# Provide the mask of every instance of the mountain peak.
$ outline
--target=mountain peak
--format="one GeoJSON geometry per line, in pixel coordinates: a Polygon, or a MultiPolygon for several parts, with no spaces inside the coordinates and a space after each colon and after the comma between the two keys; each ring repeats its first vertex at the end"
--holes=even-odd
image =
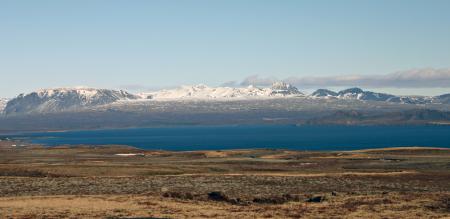
{"type": "Polygon", "coordinates": [[[319,89],[317,90],[311,94],[311,96],[316,97],[335,97],[339,94],[335,92],[327,89],[319,89]]]}
{"type": "Polygon", "coordinates": [[[351,88],[349,88],[341,91],[340,90],[338,94],[340,95],[341,94],[346,94],[350,93],[357,94],[364,93],[364,92],[361,88],[355,87],[351,88]]]}
{"type": "Polygon", "coordinates": [[[437,101],[441,103],[450,104],[450,93],[441,95],[435,97],[436,100],[437,98],[437,101]]]}
{"type": "MultiPolygon", "coordinates": [[[[183,100],[252,100],[268,98],[282,98],[305,97],[296,87],[284,82],[276,82],[270,87],[261,88],[253,86],[235,88],[233,87],[210,87],[203,84],[188,86],[183,86],[173,89],[169,89],[135,95],[122,90],[114,90],[90,88],[86,87],[62,88],[56,88],[42,89],[26,94],[20,94],[15,98],[8,101],[7,99],[0,99],[0,113],[9,114],[46,113],[68,111],[86,109],[92,109],[98,106],[110,104],[118,101],[126,105],[129,103],[124,100],[168,100],[172,101],[183,100]]],[[[366,91],[359,88],[348,88],[337,93],[333,91],[325,89],[319,89],[312,93],[309,97],[318,98],[330,98],[340,100],[383,101],[400,104],[450,104],[450,94],[446,94],[433,97],[411,96],[396,96],[388,94],[366,91]]]]}
{"type": "Polygon", "coordinates": [[[259,88],[252,85],[245,87],[238,88],[228,87],[210,87],[202,84],[190,86],[182,86],[178,88],[147,93],[139,94],[145,99],[165,100],[184,99],[210,99],[223,100],[241,98],[258,98],[281,97],[298,95],[302,95],[302,93],[298,91],[298,89],[293,86],[283,82],[276,82],[269,88],[259,88]]]}
{"type": "Polygon", "coordinates": [[[271,87],[272,93],[271,91],[271,95],[302,95],[302,93],[295,87],[290,84],[280,81],[278,82],[274,82],[271,87]]]}
{"type": "Polygon", "coordinates": [[[276,81],[278,82],[273,82],[271,86],[272,89],[288,89],[293,86],[282,81],[276,81]]]}
{"type": "Polygon", "coordinates": [[[102,105],[121,100],[139,99],[139,97],[122,90],[94,89],[96,88],[52,88],[48,89],[41,89],[37,91],[26,94],[22,94],[11,100],[6,105],[3,111],[7,114],[14,113],[55,112],[78,109],[84,107],[102,105]]]}

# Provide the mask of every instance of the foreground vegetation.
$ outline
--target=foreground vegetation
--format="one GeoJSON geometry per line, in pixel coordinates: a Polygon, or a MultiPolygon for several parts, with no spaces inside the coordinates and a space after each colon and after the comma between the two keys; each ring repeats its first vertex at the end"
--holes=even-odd
{"type": "Polygon", "coordinates": [[[37,146],[17,147],[17,142],[1,141],[0,149],[0,218],[132,218],[141,217],[174,218],[346,218],[436,218],[450,217],[450,150],[434,148],[397,148],[374,150],[323,152],[272,150],[197,151],[193,152],[144,151],[133,148],[115,146],[95,147],[63,147],[45,148],[37,146]]]}

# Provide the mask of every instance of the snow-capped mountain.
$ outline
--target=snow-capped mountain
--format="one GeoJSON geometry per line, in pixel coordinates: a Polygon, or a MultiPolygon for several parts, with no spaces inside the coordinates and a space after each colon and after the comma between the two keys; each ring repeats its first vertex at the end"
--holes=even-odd
{"type": "Polygon", "coordinates": [[[426,104],[437,103],[441,103],[440,100],[435,97],[423,96],[394,96],[396,97],[392,97],[387,100],[389,102],[407,104],[426,104]]]}
{"type": "Polygon", "coordinates": [[[271,89],[270,97],[271,96],[282,96],[303,95],[297,88],[289,84],[282,82],[276,82],[274,83],[273,83],[270,89],[271,89]]]}
{"type": "Polygon", "coordinates": [[[179,88],[139,94],[143,99],[164,100],[172,100],[179,99],[177,100],[190,99],[214,99],[218,100],[237,99],[258,98],[281,97],[286,97],[303,96],[303,94],[294,86],[281,82],[276,82],[271,87],[265,88],[259,88],[254,86],[250,86],[242,88],[222,87],[210,87],[205,85],[183,86],[179,88]]]}
{"type": "Polygon", "coordinates": [[[450,92],[449,94],[445,94],[438,96],[437,96],[434,98],[438,101],[437,102],[445,104],[450,104],[450,92]]]}
{"type": "MultiPolygon", "coordinates": [[[[328,99],[327,103],[332,107],[336,104],[337,105],[353,104],[357,101],[367,101],[367,104],[382,104],[382,102],[388,102],[394,104],[406,104],[410,105],[419,104],[450,104],[450,94],[446,94],[434,97],[420,96],[395,96],[395,95],[365,91],[359,88],[351,88],[336,92],[324,89],[319,89],[309,95],[305,95],[293,86],[282,82],[278,82],[269,87],[263,88],[252,86],[238,88],[228,87],[210,87],[205,85],[185,86],[174,89],[163,90],[147,93],[143,93],[136,95],[123,91],[89,88],[69,88],[45,89],[27,94],[21,94],[15,98],[8,101],[4,99],[0,99],[0,113],[3,108],[3,113],[7,115],[17,114],[40,113],[50,113],[68,111],[97,110],[108,109],[115,106],[119,106],[119,109],[130,111],[136,107],[150,105],[157,108],[166,107],[171,104],[174,108],[179,100],[186,101],[190,101],[194,100],[193,104],[209,104],[207,103],[195,103],[195,100],[199,100],[205,101],[212,100],[222,101],[235,100],[269,101],[279,99],[303,100],[307,101],[309,105],[316,105],[321,103],[320,99],[328,99]],[[163,103],[157,101],[166,101],[174,103],[163,103]]],[[[287,105],[284,107],[288,108],[291,106],[287,105]]]]}
{"type": "Polygon", "coordinates": [[[381,93],[377,93],[369,91],[363,91],[362,89],[358,88],[350,88],[338,92],[338,98],[345,99],[353,99],[362,100],[381,101],[385,101],[396,96],[388,94],[381,93]]]}
{"type": "Polygon", "coordinates": [[[17,113],[39,113],[56,112],[70,110],[74,110],[85,107],[102,105],[122,100],[138,99],[139,97],[122,90],[118,91],[105,89],[83,88],[57,88],[53,89],[44,89],[27,94],[21,94],[15,98],[8,101],[4,109],[4,114],[17,113]]]}
{"type": "Polygon", "coordinates": [[[396,96],[388,94],[372,92],[370,91],[365,91],[359,88],[350,88],[338,92],[330,91],[332,90],[323,89],[319,89],[312,93],[310,96],[315,97],[324,98],[322,97],[331,98],[343,99],[356,100],[360,100],[381,101],[387,101],[391,98],[395,98],[396,96]]]}
{"type": "Polygon", "coordinates": [[[4,108],[5,108],[8,101],[8,99],[6,98],[0,98],[0,115],[2,113],[4,108]]]}
{"type": "Polygon", "coordinates": [[[369,91],[365,91],[359,88],[350,88],[338,92],[334,92],[329,90],[323,89],[319,89],[312,93],[309,97],[320,98],[331,98],[351,100],[374,101],[382,101],[395,103],[408,104],[424,104],[437,103],[450,104],[450,94],[433,97],[427,96],[397,96],[389,94],[373,92],[369,91]]]}
{"type": "Polygon", "coordinates": [[[310,95],[312,97],[324,98],[337,97],[338,95],[339,94],[335,92],[327,89],[319,89],[317,90],[310,95]]]}

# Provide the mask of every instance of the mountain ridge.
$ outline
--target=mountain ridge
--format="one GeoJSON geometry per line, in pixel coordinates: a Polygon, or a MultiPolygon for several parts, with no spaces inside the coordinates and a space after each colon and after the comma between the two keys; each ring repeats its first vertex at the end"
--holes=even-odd
{"type": "Polygon", "coordinates": [[[385,102],[396,104],[414,104],[418,105],[435,104],[450,104],[450,94],[445,94],[433,97],[429,96],[398,96],[390,94],[367,91],[357,87],[345,89],[338,92],[325,89],[319,89],[308,95],[301,92],[294,86],[283,82],[276,82],[270,87],[263,88],[252,86],[236,88],[232,87],[210,87],[202,84],[190,86],[182,86],[178,88],[172,89],[161,90],[153,92],[134,94],[121,90],[100,89],[92,88],[60,88],[42,89],[26,94],[21,94],[14,98],[9,100],[0,100],[0,112],[7,115],[14,114],[47,113],[66,111],[73,111],[106,105],[119,102],[125,106],[137,101],[183,101],[200,100],[204,101],[255,100],[277,98],[295,98],[318,99],[326,99],[385,102]]]}
{"type": "Polygon", "coordinates": [[[250,98],[273,97],[303,96],[305,95],[300,92],[297,88],[289,84],[282,82],[277,82],[272,84],[272,86],[267,88],[261,88],[251,85],[247,87],[238,88],[232,87],[210,87],[202,84],[189,86],[182,86],[178,88],[172,89],[166,89],[158,91],[145,93],[141,93],[138,95],[145,99],[167,100],[180,99],[218,99],[241,98],[250,98]]]}
{"type": "Polygon", "coordinates": [[[14,98],[8,101],[3,110],[4,114],[19,113],[42,113],[55,112],[69,110],[74,110],[85,107],[102,105],[115,102],[119,100],[123,100],[138,99],[139,97],[122,90],[94,89],[96,88],[54,88],[50,89],[41,89],[37,91],[26,94],[21,94],[14,98]]]}

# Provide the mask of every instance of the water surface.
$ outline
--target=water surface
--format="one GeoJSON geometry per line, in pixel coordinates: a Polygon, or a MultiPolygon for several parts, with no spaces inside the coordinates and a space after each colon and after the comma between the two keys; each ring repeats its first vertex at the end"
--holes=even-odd
{"type": "Polygon", "coordinates": [[[197,126],[175,127],[141,128],[55,132],[22,134],[22,136],[34,143],[44,144],[49,146],[62,145],[104,145],[108,144],[133,146],[144,149],[183,150],[210,150],[256,148],[263,148],[309,150],[345,150],[405,146],[421,146],[444,147],[450,148],[450,126],[427,125],[417,126],[313,126],[265,125],[256,125],[252,126],[197,126]]]}

